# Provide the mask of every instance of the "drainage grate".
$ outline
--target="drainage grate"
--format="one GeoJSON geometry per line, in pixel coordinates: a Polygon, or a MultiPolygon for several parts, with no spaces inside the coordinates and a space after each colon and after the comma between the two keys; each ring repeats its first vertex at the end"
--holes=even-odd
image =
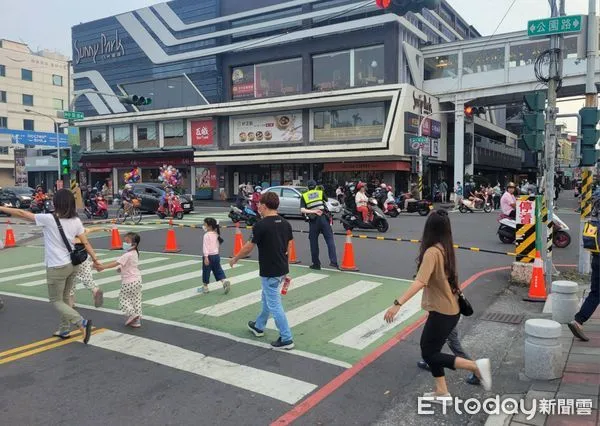
{"type": "Polygon", "coordinates": [[[512,314],[496,312],[489,312],[482,315],[479,319],[487,321],[503,323],[512,324],[519,324],[524,320],[524,315],[520,314],[512,314]]]}

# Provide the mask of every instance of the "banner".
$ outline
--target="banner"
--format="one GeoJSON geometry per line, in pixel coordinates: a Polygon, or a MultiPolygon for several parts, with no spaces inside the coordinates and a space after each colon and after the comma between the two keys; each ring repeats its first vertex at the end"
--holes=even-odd
{"type": "Polygon", "coordinates": [[[195,175],[195,199],[213,199],[213,192],[217,187],[217,170],[216,166],[201,166],[199,167],[195,167],[196,174],[195,175]]]}
{"type": "Polygon", "coordinates": [[[27,149],[14,149],[15,174],[15,186],[28,186],[28,176],[26,168],[26,164],[27,149]]]}
{"type": "Polygon", "coordinates": [[[302,141],[303,137],[302,116],[301,112],[292,112],[287,114],[244,117],[240,118],[232,118],[230,122],[231,133],[230,138],[231,144],[236,144],[274,142],[298,142],[302,141]]]}

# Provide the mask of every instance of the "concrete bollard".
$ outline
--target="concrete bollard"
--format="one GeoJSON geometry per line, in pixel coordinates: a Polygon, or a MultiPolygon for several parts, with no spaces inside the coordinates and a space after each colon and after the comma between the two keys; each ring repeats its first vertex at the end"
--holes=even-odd
{"type": "Polygon", "coordinates": [[[571,322],[578,309],[578,299],[577,295],[578,291],[578,284],[571,281],[554,281],[552,284],[552,291],[551,295],[552,299],[552,319],[557,322],[564,324],[571,322]]]}
{"type": "Polygon", "coordinates": [[[532,379],[541,380],[550,380],[562,377],[562,373],[564,365],[563,359],[562,346],[560,341],[561,333],[561,325],[557,322],[551,320],[541,319],[531,319],[526,321],[525,326],[525,375],[532,379]]]}

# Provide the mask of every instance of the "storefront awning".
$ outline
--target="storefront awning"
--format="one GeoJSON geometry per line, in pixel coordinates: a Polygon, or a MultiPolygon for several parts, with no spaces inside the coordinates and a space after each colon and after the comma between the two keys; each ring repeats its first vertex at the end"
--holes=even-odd
{"type": "Polygon", "coordinates": [[[402,161],[387,161],[385,162],[354,162],[328,163],[324,164],[323,172],[362,171],[411,171],[411,163],[402,161]]]}

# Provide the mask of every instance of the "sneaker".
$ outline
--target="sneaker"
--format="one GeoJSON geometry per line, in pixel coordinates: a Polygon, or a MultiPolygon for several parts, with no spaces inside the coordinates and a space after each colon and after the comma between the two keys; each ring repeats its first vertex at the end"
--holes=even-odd
{"type": "Polygon", "coordinates": [[[197,292],[201,294],[207,294],[209,293],[209,289],[208,286],[204,285],[204,286],[197,288],[197,292]]]}
{"type": "Polygon", "coordinates": [[[92,328],[92,321],[88,319],[87,320],[83,319],[81,325],[82,327],[84,332],[83,343],[87,345],[89,341],[91,336],[92,328]]]}
{"type": "Polygon", "coordinates": [[[453,404],[453,400],[451,394],[449,393],[442,394],[438,394],[435,392],[428,392],[424,393],[423,397],[428,398],[433,398],[432,403],[436,403],[442,405],[450,406],[453,404]]]}
{"type": "Polygon", "coordinates": [[[130,325],[130,327],[135,328],[140,328],[141,326],[141,318],[139,317],[137,317],[137,319],[133,321],[130,325]]]}
{"type": "Polygon", "coordinates": [[[321,270],[321,267],[322,266],[313,264],[309,266],[310,269],[317,270],[321,270]]]}
{"type": "Polygon", "coordinates": [[[417,366],[422,369],[428,371],[430,371],[430,367],[429,366],[425,361],[421,360],[422,361],[417,362],[417,366]]]}
{"type": "Polygon", "coordinates": [[[257,337],[263,337],[264,335],[264,330],[261,330],[256,327],[254,321],[249,321],[247,324],[248,329],[257,337]]]}
{"type": "Polygon", "coordinates": [[[465,380],[465,381],[467,384],[476,385],[481,385],[481,382],[479,378],[473,373],[470,374],[465,380]]]}
{"type": "Polygon", "coordinates": [[[492,383],[491,366],[490,360],[486,358],[487,359],[480,359],[475,361],[480,373],[480,380],[482,385],[486,391],[490,391],[492,387],[492,383]]]}
{"type": "Polygon", "coordinates": [[[135,322],[139,317],[137,316],[130,316],[126,319],[125,324],[125,326],[131,326],[131,324],[135,322]]]}
{"type": "Polygon", "coordinates": [[[280,336],[276,341],[272,342],[271,341],[271,346],[278,349],[283,349],[290,350],[294,348],[294,342],[291,340],[283,342],[280,336]]]}
{"type": "Polygon", "coordinates": [[[338,263],[332,262],[328,265],[331,267],[336,268],[334,269],[339,269],[339,267],[338,263]]]}
{"type": "Polygon", "coordinates": [[[58,337],[64,340],[70,338],[70,331],[63,331],[57,330],[59,331],[54,332],[52,336],[54,337],[58,337]]]}
{"type": "Polygon", "coordinates": [[[224,294],[228,294],[229,293],[231,288],[231,284],[229,280],[224,280],[223,283],[224,294]]]}
{"type": "Polygon", "coordinates": [[[574,336],[582,341],[586,342],[590,339],[586,336],[581,327],[576,321],[572,321],[567,325],[574,336]]]}

